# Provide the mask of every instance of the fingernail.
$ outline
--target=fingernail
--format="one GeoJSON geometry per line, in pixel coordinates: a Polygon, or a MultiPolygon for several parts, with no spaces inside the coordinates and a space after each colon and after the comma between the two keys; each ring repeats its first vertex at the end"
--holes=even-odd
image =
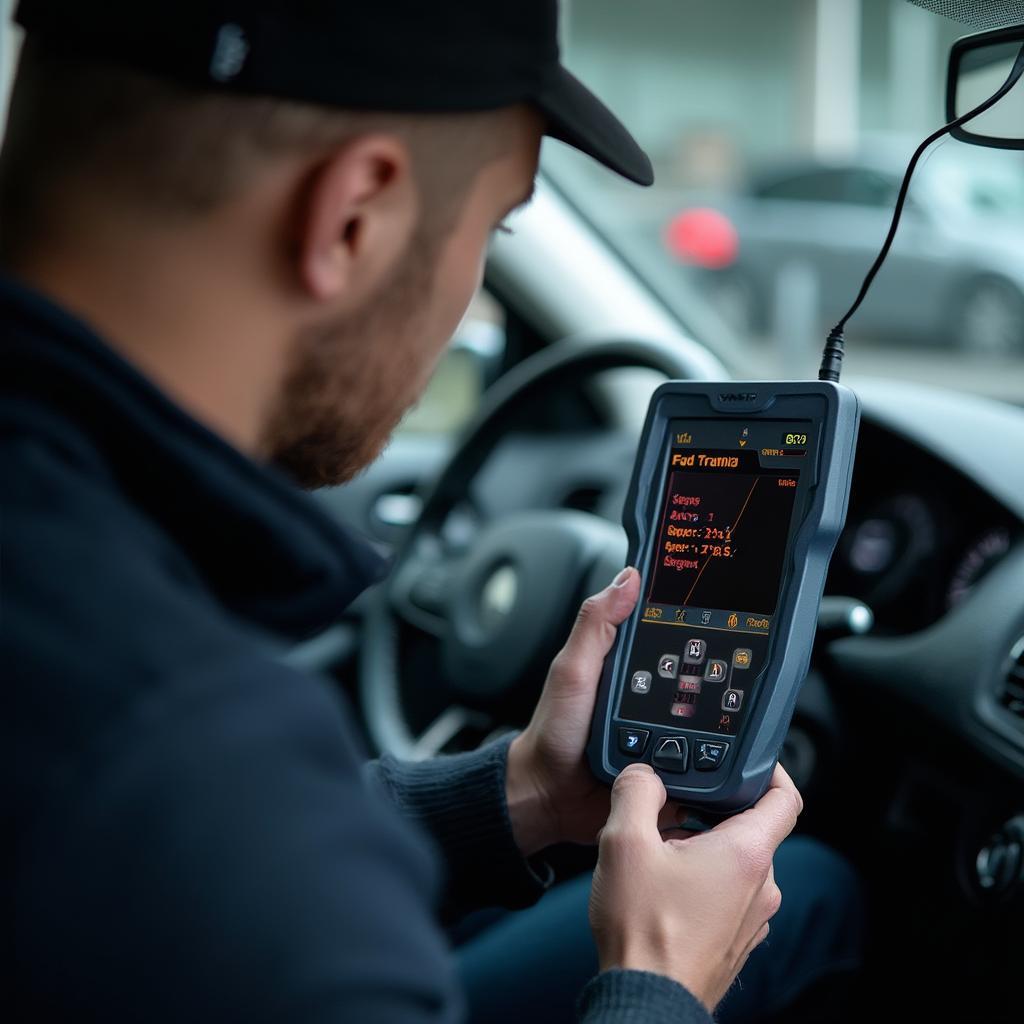
{"type": "Polygon", "coordinates": [[[624,585],[630,577],[633,571],[633,567],[627,566],[620,571],[613,581],[613,587],[620,587],[624,585]]]}

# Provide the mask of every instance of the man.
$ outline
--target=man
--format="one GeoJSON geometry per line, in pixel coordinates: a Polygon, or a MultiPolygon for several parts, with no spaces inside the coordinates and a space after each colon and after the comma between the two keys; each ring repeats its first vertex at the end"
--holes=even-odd
{"type": "Polygon", "coordinates": [[[4,667],[15,698],[8,740],[14,748],[16,1001],[26,1018],[438,1021],[459,1018],[462,998],[432,910],[438,898],[449,918],[486,905],[528,906],[544,892],[548,872],[534,855],[556,842],[602,840],[590,908],[601,971],[581,995],[585,1021],[707,1020],[779,909],[771,856],[795,823],[802,801],[782,768],[757,807],[698,837],[664,838],[679,820],[655,774],[641,765],[623,772],[610,795],[588,773],[582,753],[602,658],[637,598],[638,574],[629,568],[584,606],[525,732],[472,754],[413,766],[386,759],[362,770],[359,744],[329,685],[283,666],[280,644],[323,628],[382,570],[376,554],[328,521],[294,489],[342,482],[374,458],[419,393],[478,284],[488,235],[531,191],[542,133],[556,135],[642,185],[651,181],[649,161],[615,119],[558,65],[554,2],[324,3],[174,4],[154,13],[133,5],[24,0],[17,13],[26,33],[0,169],[3,379],[0,412],[5,509],[4,667]]]}

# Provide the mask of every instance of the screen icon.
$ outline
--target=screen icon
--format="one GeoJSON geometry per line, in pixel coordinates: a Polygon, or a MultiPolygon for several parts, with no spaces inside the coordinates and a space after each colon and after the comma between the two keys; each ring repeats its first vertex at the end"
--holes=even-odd
{"type": "Polygon", "coordinates": [[[735,712],[740,710],[743,702],[744,691],[736,689],[729,689],[724,692],[722,700],[722,711],[735,712]]]}
{"type": "Polygon", "coordinates": [[[706,642],[701,639],[690,639],[687,643],[684,660],[687,664],[698,664],[703,661],[706,653],[706,642]]]}
{"type": "Polygon", "coordinates": [[[679,623],[685,623],[686,619],[686,610],[681,608],[677,608],[674,613],[674,620],[679,623]]]}
{"type": "Polygon", "coordinates": [[[734,612],[728,616],[727,623],[728,628],[735,628],[738,624],[738,615],[734,612]]]}
{"type": "Polygon", "coordinates": [[[733,655],[732,662],[734,669],[746,669],[750,667],[752,659],[752,649],[739,648],[734,650],[733,655]]]}
{"type": "Polygon", "coordinates": [[[701,625],[709,625],[711,622],[712,615],[710,610],[705,610],[701,612],[701,625]]]}
{"type": "Polygon", "coordinates": [[[671,714],[676,717],[694,717],[696,713],[696,705],[685,703],[673,703],[671,710],[671,714]]]}
{"type": "Polygon", "coordinates": [[[649,692],[652,678],[651,673],[647,671],[637,671],[632,674],[630,686],[632,692],[640,694],[645,694],[649,692]]]}
{"type": "Polygon", "coordinates": [[[726,679],[728,666],[726,661],[718,659],[712,659],[708,664],[704,676],[705,680],[712,682],[722,682],[726,679]]]}
{"type": "Polygon", "coordinates": [[[658,664],[658,674],[665,678],[675,678],[678,674],[679,655],[665,654],[660,657],[658,664]]]}

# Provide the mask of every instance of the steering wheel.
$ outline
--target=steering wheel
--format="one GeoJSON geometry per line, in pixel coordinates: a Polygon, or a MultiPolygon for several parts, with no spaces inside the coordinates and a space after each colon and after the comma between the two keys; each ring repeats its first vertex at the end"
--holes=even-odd
{"type": "Polygon", "coordinates": [[[511,729],[515,715],[531,708],[548,664],[567,635],[582,597],[605,586],[625,560],[626,542],[622,527],[593,514],[566,508],[517,511],[483,521],[470,544],[458,543],[449,527],[455,511],[472,505],[471,485],[493,451],[514,426],[560,391],[575,388],[602,371],[643,367],[677,379],[694,375],[686,354],[670,342],[639,339],[564,340],[518,364],[488,390],[475,417],[423,501],[418,520],[409,527],[389,577],[374,593],[364,621],[359,667],[360,700],[370,737],[378,750],[413,759],[433,756],[464,730],[482,739],[511,729]],[[410,658],[399,656],[403,638],[415,637],[410,658]]]}

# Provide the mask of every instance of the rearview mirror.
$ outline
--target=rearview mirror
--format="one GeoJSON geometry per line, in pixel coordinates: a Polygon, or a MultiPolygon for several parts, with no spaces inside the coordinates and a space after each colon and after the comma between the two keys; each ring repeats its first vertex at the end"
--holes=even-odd
{"type": "Polygon", "coordinates": [[[965,124],[951,130],[952,137],[975,145],[1006,149],[1024,149],[1024,24],[976,34],[956,40],[951,50],[947,80],[946,109],[947,123],[957,119],[992,96],[1016,73],[1016,80],[1008,92],[991,107],[965,124]]]}

